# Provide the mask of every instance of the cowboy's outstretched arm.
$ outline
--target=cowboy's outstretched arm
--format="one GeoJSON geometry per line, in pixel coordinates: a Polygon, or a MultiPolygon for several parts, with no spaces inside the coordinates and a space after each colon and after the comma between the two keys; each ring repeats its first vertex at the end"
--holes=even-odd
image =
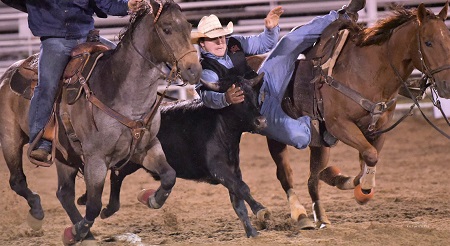
{"type": "Polygon", "coordinates": [[[277,42],[279,38],[280,29],[278,25],[279,20],[280,16],[284,11],[280,5],[270,11],[265,19],[265,27],[263,32],[257,35],[246,36],[238,35],[233,35],[241,44],[246,55],[253,55],[262,54],[268,52],[273,49],[277,42]]]}

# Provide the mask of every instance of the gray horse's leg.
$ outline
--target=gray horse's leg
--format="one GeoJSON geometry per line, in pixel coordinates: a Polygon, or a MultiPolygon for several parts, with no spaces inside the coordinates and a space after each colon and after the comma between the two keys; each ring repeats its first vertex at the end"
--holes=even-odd
{"type": "Polygon", "coordinates": [[[141,192],[138,196],[138,200],[142,203],[146,204],[148,207],[156,209],[160,208],[163,205],[170,194],[172,189],[175,184],[176,180],[176,173],[174,169],[168,164],[160,143],[158,139],[155,137],[152,141],[151,147],[147,153],[144,159],[143,163],[143,167],[152,172],[156,173],[160,178],[161,186],[155,191],[149,190],[141,192]]]}
{"type": "Polygon", "coordinates": [[[104,184],[106,176],[108,170],[107,166],[104,161],[100,158],[86,158],[86,163],[84,167],[84,178],[86,185],[87,198],[85,219],[92,222],[97,218],[100,213],[102,206],[101,197],[103,192],[104,184]]]}
{"type": "Polygon", "coordinates": [[[42,208],[40,197],[39,195],[28,188],[26,177],[23,171],[22,154],[23,156],[23,147],[26,142],[23,132],[19,128],[9,127],[4,127],[10,130],[2,132],[1,141],[2,151],[10,173],[10,177],[9,182],[11,189],[15,191],[19,195],[26,199],[30,208],[29,213],[31,215],[33,223],[28,222],[32,229],[39,230],[42,225],[44,217],[44,212],[42,208]]]}
{"type": "MultiPolygon", "coordinates": [[[[73,225],[74,224],[83,219],[82,215],[76,206],[74,202],[75,196],[75,179],[78,172],[77,168],[67,165],[56,160],[56,165],[58,177],[58,187],[56,195],[62,206],[68,215],[73,225]]],[[[94,239],[93,235],[89,232],[85,238],[94,239]]]]}
{"type": "MultiPolygon", "coordinates": [[[[105,178],[108,170],[106,164],[103,159],[93,156],[85,158],[86,163],[84,167],[84,175],[86,186],[87,200],[85,217],[78,221],[72,226],[66,228],[64,232],[63,241],[66,244],[73,244],[79,241],[88,239],[92,240],[90,229],[94,223],[95,220],[100,213],[102,206],[101,198],[104,186],[105,178]]],[[[74,201],[74,196],[71,200],[74,201]]]]}
{"type": "Polygon", "coordinates": [[[110,186],[110,193],[109,202],[106,207],[102,209],[100,216],[103,219],[107,218],[111,216],[120,209],[120,192],[123,181],[125,177],[133,173],[142,167],[137,164],[130,162],[123,167],[119,172],[111,171],[110,178],[111,183],[110,186]]]}
{"type": "Polygon", "coordinates": [[[62,206],[68,215],[72,223],[76,223],[82,219],[82,215],[77,208],[74,202],[75,194],[75,179],[79,169],[63,164],[57,160],[55,161],[56,165],[58,178],[58,187],[56,195],[62,206]]]}

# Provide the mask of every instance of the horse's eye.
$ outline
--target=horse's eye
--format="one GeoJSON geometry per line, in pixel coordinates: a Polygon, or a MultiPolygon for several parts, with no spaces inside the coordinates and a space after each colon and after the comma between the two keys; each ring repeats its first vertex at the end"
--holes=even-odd
{"type": "Polygon", "coordinates": [[[163,31],[165,34],[171,34],[171,30],[168,28],[164,28],[163,31]]]}
{"type": "Polygon", "coordinates": [[[426,41],[425,44],[427,47],[432,47],[432,42],[430,41],[426,41]]]}

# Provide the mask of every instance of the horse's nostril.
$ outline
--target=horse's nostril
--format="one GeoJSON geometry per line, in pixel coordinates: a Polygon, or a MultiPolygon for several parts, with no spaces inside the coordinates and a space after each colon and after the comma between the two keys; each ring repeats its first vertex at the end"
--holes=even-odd
{"type": "Polygon", "coordinates": [[[267,122],[265,117],[259,117],[255,120],[255,124],[258,128],[262,128],[261,129],[266,127],[267,126],[267,122]]]}

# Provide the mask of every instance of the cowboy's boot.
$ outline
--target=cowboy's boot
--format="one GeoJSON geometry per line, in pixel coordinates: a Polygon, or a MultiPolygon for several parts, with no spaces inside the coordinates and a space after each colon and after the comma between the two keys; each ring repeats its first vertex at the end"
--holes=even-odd
{"type": "Polygon", "coordinates": [[[350,0],[346,7],[344,7],[344,9],[346,13],[353,21],[357,22],[359,16],[357,12],[364,8],[366,4],[366,0],[350,0]]]}
{"type": "Polygon", "coordinates": [[[50,159],[51,155],[49,151],[45,149],[41,148],[37,148],[39,149],[32,150],[30,154],[30,157],[36,160],[43,162],[48,162],[50,159]]]}

